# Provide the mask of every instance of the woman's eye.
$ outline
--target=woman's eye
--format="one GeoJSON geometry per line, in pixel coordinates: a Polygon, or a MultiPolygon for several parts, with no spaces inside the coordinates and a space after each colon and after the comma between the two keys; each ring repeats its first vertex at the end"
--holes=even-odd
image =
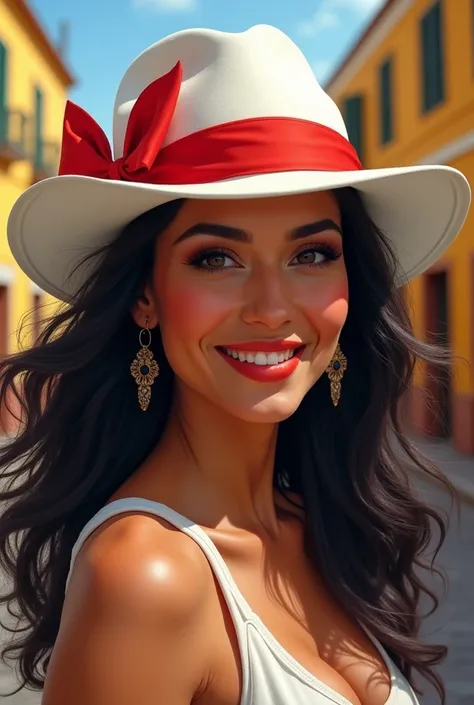
{"type": "Polygon", "coordinates": [[[309,249],[301,252],[296,255],[290,263],[292,265],[298,264],[303,265],[317,265],[323,263],[327,258],[327,254],[321,252],[313,249],[309,249]]]}
{"type": "Polygon", "coordinates": [[[314,251],[301,252],[296,258],[300,264],[315,264],[322,261],[326,258],[322,253],[314,251]]]}
{"type": "Polygon", "coordinates": [[[195,268],[212,272],[238,267],[238,265],[232,256],[223,251],[215,250],[216,251],[206,250],[208,251],[202,252],[188,260],[188,263],[195,268]]]}
{"type": "Polygon", "coordinates": [[[232,266],[233,262],[230,257],[223,254],[216,253],[205,257],[200,261],[206,266],[213,268],[220,269],[232,266]]]}
{"type": "Polygon", "coordinates": [[[210,269],[227,269],[227,267],[231,267],[235,264],[233,260],[227,255],[217,252],[215,254],[209,255],[201,259],[201,263],[204,267],[208,267],[210,269]]]}

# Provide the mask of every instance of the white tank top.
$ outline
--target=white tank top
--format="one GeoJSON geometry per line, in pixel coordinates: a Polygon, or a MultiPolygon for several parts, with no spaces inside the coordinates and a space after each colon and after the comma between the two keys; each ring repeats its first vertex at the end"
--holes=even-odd
{"type": "MultiPolygon", "coordinates": [[[[141,512],[161,518],[187,535],[199,545],[206,557],[219,584],[231,615],[238,640],[242,669],[242,693],[240,705],[352,705],[349,701],[322,682],[301,665],[280,644],[250,607],[235,583],[225,562],[214,544],[202,528],[167,506],[140,498],[127,498],[115,501],[101,509],[85,526],[73,548],[68,583],[77,555],[87,538],[103,523],[120,514],[131,512],[141,512]]],[[[389,671],[391,680],[391,691],[385,705],[419,705],[413,690],[382,646],[372,635],[368,634],[378,650],[389,671]]]]}

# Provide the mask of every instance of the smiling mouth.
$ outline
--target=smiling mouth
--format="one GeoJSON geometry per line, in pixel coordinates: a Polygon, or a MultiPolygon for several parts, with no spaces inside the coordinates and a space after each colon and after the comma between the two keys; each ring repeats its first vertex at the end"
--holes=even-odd
{"type": "Polygon", "coordinates": [[[306,345],[303,345],[298,347],[279,351],[265,352],[257,350],[253,351],[247,351],[222,347],[217,348],[220,353],[226,356],[242,363],[246,363],[263,367],[274,366],[285,363],[295,356],[300,357],[306,345]]]}

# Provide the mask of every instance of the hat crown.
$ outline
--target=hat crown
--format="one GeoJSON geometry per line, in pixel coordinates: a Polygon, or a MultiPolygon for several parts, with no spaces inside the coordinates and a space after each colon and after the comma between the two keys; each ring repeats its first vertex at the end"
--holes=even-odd
{"type": "Polygon", "coordinates": [[[277,28],[259,24],[242,33],[231,33],[202,29],[185,30],[171,35],[151,46],[136,58],[126,72],[120,84],[115,101],[113,132],[114,157],[121,157],[130,113],[138,97],[145,88],[158,78],[166,74],[180,61],[183,69],[183,79],[175,112],[163,146],[206,128],[248,118],[269,117],[286,117],[307,120],[332,128],[347,139],[347,132],[341,113],[332,99],[324,92],[302,52],[293,41],[277,28]]]}

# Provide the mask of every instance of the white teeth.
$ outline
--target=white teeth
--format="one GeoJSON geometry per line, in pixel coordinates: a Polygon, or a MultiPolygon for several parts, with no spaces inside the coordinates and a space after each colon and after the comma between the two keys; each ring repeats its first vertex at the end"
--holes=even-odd
{"type": "Polygon", "coordinates": [[[255,355],[255,364],[263,366],[269,364],[267,361],[267,357],[265,353],[259,352],[255,355]]]}
{"type": "Polygon", "coordinates": [[[288,350],[279,353],[277,352],[265,353],[260,351],[250,352],[238,351],[234,349],[225,348],[225,353],[229,356],[242,362],[252,363],[261,366],[269,366],[279,364],[284,362],[292,357],[294,353],[294,350],[288,350]]]}
{"type": "Polygon", "coordinates": [[[278,353],[274,352],[267,354],[267,364],[269,365],[273,365],[278,364],[279,360],[278,359],[278,353]]]}

